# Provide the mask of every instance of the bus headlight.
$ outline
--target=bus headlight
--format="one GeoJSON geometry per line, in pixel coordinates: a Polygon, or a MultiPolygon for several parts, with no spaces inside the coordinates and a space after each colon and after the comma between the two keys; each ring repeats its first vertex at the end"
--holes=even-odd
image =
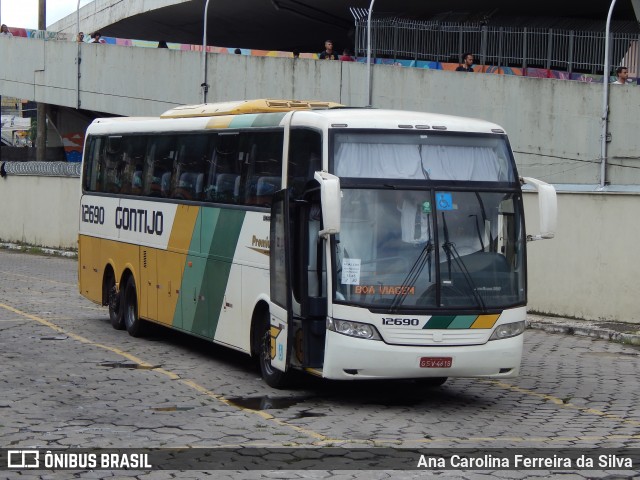
{"type": "Polygon", "coordinates": [[[521,321],[519,322],[509,323],[497,326],[489,340],[495,340],[504,339],[512,337],[519,335],[523,333],[525,329],[525,321],[521,321]]]}
{"type": "Polygon", "coordinates": [[[329,318],[327,318],[327,329],[341,334],[358,338],[376,340],[381,340],[381,338],[375,327],[371,325],[358,322],[341,320],[329,318]]]}

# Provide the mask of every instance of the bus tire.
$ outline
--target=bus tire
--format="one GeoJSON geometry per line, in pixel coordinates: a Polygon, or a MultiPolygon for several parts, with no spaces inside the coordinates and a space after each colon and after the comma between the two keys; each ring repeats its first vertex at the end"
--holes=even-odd
{"type": "Polygon", "coordinates": [[[271,360],[270,356],[271,352],[270,317],[268,310],[262,314],[258,324],[259,338],[260,338],[258,347],[259,351],[258,359],[262,377],[267,384],[271,387],[279,389],[287,387],[291,381],[291,372],[282,372],[274,368],[271,364],[271,360]]]}
{"type": "Polygon", "coordinates": [[[135,281],[132,275],[128,277],[121,300],[123,319],[127,332],[134,337],[139,337],[144,335],[146,325],[144,320],[140,319],[138,315],[137,296],[135,281]]]}
{"type": "Polygon", "coordinates": [[[123,330],[125,327],[122,309],[122,292],[117,290],[114,276],[112,274],[108,277],[106,286],[107,296],[107,302],[109,309],[110,322],[113,328],[117,330],[123,330]]]}

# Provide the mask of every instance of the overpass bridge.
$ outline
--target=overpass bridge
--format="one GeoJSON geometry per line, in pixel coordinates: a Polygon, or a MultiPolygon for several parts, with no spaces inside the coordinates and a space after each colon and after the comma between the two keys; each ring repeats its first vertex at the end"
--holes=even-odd
{"type": "MultiPolygon", "coordinates": [[[[601,149],[602,84],[487,74],[464,75],[454,72],[383,65],[373,65],[372,70],[373,103],[375,107],[428,111],[482,118],[503,125],[509,134],[521,174],[534,176],[556,184],[599,184],[601,149]]],[[[167,49],[144,48],[13,37],[0,41],[0,64],[12,66],[0,70],[0,94],[42,102],[64,108],[64,125],[56,125],[64,137],[82,137],[87,120],[93,112],[129,116],[156,116],[175,105],[201,103],[203,75],[202,52],[167,49]]],[[[278,58],[207,53],[208,101],[219,101],[256,98],[286,98],[327,100],[355,106],[367,105],[367,65],[354,62],[325,62],[308,59],[278,58]]],[[[611,86],[607,181],[616,185],[640,185],[640,171],[637,167],[640,149],[637,133],[639,126],[640,86],[611,86]]]]}

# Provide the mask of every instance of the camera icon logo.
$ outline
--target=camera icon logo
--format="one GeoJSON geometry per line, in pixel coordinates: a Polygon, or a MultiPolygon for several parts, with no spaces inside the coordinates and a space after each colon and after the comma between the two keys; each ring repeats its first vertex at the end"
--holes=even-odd
{"type": "Polygon", "coordinates": [[[8,464],[8,468],[39,468],[39,450],[8,450],[8,464]]]}

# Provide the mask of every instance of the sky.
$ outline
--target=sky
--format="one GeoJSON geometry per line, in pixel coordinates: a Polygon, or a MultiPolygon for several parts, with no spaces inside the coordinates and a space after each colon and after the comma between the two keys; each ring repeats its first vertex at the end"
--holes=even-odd
{"type": "MultiPolygon", "coordinates": [[[[39,0],[0,0],[0,22],[6,24],[10,27],[17,27],[31,29],[37,29],[38,25],[38,10],[39,0]]],[[[46,0],[46,24],[48,26],[65,17],[70,14],[75,13],[78,4],[78,0],[46,0]]],[[[81,7],[89,3],[92,0],[80,0],[81,7]]]]}

